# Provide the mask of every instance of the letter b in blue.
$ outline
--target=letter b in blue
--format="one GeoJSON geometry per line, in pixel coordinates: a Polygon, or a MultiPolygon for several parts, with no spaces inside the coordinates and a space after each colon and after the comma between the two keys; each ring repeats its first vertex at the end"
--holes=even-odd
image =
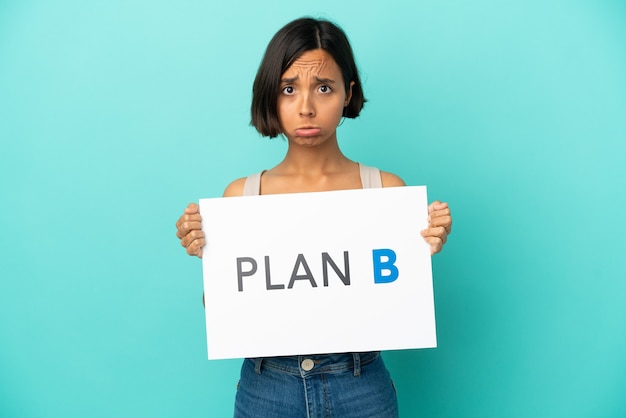
{"type": "Polygon", "coordinates": [[[376,284],[386,283],[390,283],[394,281],[398,278],[399,273],[398,269],[394,264],[396,260],[396,255],[394,251],[390,249],[373,249],[373,258],[374,280],[376,284]],[[388,274],[383,274],[384,272],[388,274]]]}

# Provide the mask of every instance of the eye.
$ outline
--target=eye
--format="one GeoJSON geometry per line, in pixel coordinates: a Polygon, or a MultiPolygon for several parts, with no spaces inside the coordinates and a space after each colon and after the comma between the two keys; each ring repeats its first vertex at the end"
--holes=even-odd
{"type": "Polygon", "coordinates": [[[320,93],[327,94],[332,92],[332,88],[330,86],[326,85],[321,85],[318,89],[320,93]]]}
{"type": "Polygon", "coordinates": [[[292,86],[286,86],[282,88],[282,93],[286,95],[292,95],[294,92],[294,87],[292,86]]]}

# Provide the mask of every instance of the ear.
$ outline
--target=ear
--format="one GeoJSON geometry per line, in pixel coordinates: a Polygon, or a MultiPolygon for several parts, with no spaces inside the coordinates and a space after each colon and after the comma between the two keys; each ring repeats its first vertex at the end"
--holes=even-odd
{"type": "Polygon", "coordinates": [[[353,82],[352,80],[349,85],[349,90],[348,90],[346,98],[344,102],[344,107],[346,107],[349,105],[352,95],[352,89],[355,84],[354,80],[353,82]]]}

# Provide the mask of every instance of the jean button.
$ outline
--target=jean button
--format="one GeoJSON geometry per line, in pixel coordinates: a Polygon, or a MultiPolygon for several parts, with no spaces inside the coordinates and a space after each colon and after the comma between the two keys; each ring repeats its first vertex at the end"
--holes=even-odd
{"type": "Polygon", "coordinates": [[[313,360],[309,359],[304,359],[301,364],[302,369],[305,371],[309,371],[313,369],[314,365],[314,364],[313,360]]]}

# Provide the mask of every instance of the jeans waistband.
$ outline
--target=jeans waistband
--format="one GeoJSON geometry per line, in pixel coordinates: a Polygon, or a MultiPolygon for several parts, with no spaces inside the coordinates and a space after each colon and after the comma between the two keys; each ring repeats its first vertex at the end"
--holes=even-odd
{"type": "Polygon", "coordinates": [[[255,372],[260,375],[263,369],[271,369],[275,371],[294,375],[303,376],[315,374],[344,372],[349,370],[353,371],[354,376],[360,376],[361,372],[361,367],[374,361],[380,356],[380,352],[376,351],[373,352],[307,355],[276,357],[253,358],[248,360],[253,361],[255,365],[255,372]]]}

